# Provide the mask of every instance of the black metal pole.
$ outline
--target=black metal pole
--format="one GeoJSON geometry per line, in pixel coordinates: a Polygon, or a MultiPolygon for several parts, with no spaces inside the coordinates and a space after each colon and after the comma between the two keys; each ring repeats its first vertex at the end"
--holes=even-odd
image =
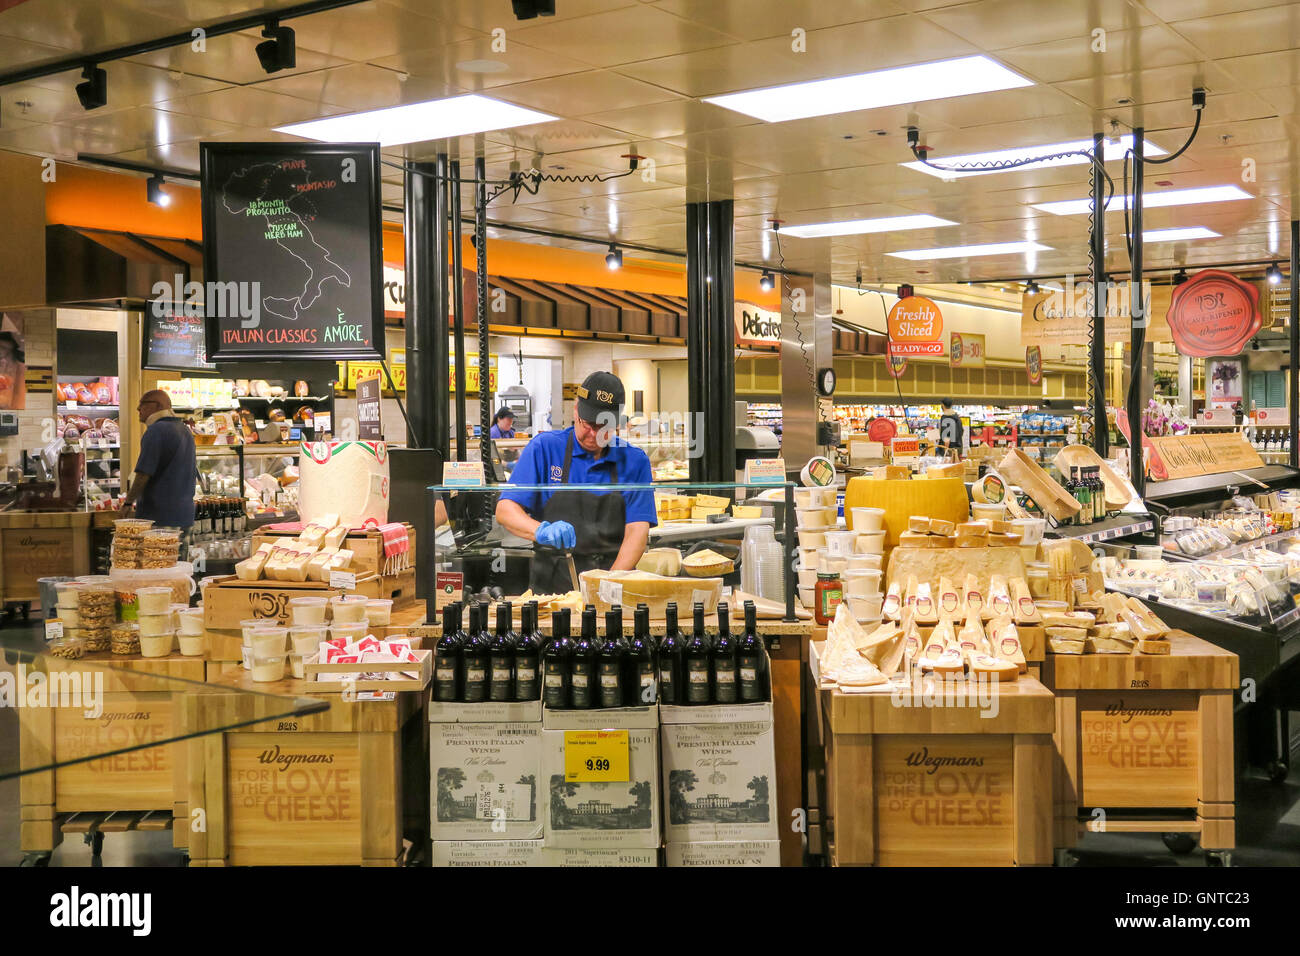
{"type": "Polygon", "coordinates": [[[458,160],[450,163],[451,236],[452,290],[454,308],[455,392],[456,460],[466,461],[466,397],[465,393],[466,361],[464,332],[467,324],[464,309],[464,288],[462,254],[460,164],[458,160]]]}
{"type": "Polygon", "coordinates": [[[1300,272],[1300,220],[1292,219],[1290,225],[1289,327],[1289,351],[1290,465],[1294,468],[1300,467],[1300,293],[1298,287],[1300,272]]]}
{"type": "MultiPolygon", "coordinates": [[[[488,403],[490,372],[490,361],[487,296],[486,218],[487,206],[485,158],[480,155],[475,158],[476,198],[475,234],[477,303],[476,315],[479,351],[479,394],[481,435],[480,440],[480,453],[485,469],[490,466],[491,458],[490,420],[491,414],[488,403]]],[[[484,496],[487,502],[491,496],[484,496]]]]}
{"type": "Polygon", "coordinates": [[[432,448],[433,369],[432,302],[429,285],[433,280],[433,257],[430,242],[433,182],[428,176],[433,172],[431,163],[412,164],[420,172],[408,172],[405,177],[404,192],[405,285],[406,297],[405,331],[408,411],[408,446],[415,448],[432,448]]]}
{"type": "Polygon", "coordinates": [[[447,389],[449,378],[448,342],[449,330],[447,285],[448,277],[448,250],[447,233],[448,211],[448,158],[446,153],[438,153],[435,162],[436,179],[434,183],[432,230],[432,242],[434,253],[434,271],[430,289],[433,300],[432,316],[434,321],[431,336],[433,346],[432,379],[432,433],[428,439],[430,446],[439,450],[443,461],[450,460],[450,446],[449,407],[447,389]]]}
{"type": "Polygon", "coordinates": [[[1107,294],[1104,267],[1105,211],[1102,207],[1104,194],[1101,170],[1097,163],[1104,161],[1104,134],[1094,133],[1094,156],[1097,162],[1092,165],[1091,184],[1092,216],[1090,242],[1092,305],[1090,326],[1089,357],[1092,402],[1093,436],[1093,449],[1103,458],[1108,455],[1109,436],[1105,394],[1106,306],[1107,294]]]}
{"type": "Polygon", "coordinates": [[[689,434],[692,453],[689,459],[690,481],[696,482],[708,481],[705,457],[707,451],[703,423],[705,419],[707,402],[706,383],[708,302],[707,263],[708,224],[707,203],[692,203],[687,205],[687,335],[689,434]]]}
{"type": "Polygon", "coordinates": [[[1140,127],[1133,129],[1133,189],[1131,223],[1130,288],[1130,384],[1127,407],[1130,436],[1130,478],[1138,496],[1144,496],[1145,478],[1141,416],[1143,404],[1142,359],[1144,350],[1148,318],[1145,313],[1145,302],[1142,292],[1142,196],[1144,172],[1143,148],[1145,128],[1140,127]]]}
{"type": "Polygon", "coordinates": [[[707,436],[707,444],[714,452],[710,480],[718,482],[733,482],[736,474],[735,427],[734,273],[733,255],[734,243],[733,200],[722,200],[709,203],[709,264],[711,281],[708,336],[710,340],[708,375],[706,394],[710,397],[712,406],[707,420],[714,433],[707,436]]]}

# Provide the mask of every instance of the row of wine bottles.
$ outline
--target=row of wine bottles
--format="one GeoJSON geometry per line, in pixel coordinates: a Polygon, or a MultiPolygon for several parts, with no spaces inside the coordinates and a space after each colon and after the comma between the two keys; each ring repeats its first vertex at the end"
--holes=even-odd
{"type": "Polygon", "coordinates": [[[659,701],[668,704],[750,703],[768,700],[769,677],[766,651],[757,630],[754,604],[745,603],[745,631],[738,637],[731,635],[728,605],[718,605],[716,633],[707,632],[703,604],[694,604],[694,631],[689,638],[679,631],[676,603],[669,603],[665,612],[666,634],[658,641],[650,634],[648,606],[636,606],[632,638],[624,636],[621,606],[606,611],[604,639],[599,638],[597,608],[588,604],[582,614],[580,637],[572,638],[570,610],[554,611],[549,642],[539,632],[536,601],[521,608],[521,631],[512,631],[512,605],[505,601],[497,606],[495,633],[488,630],[488,606],[484,603],[469,604],[469,630],[463,630],[464,607],[456,602],[443,609],[443,633],[435,648],[434,700],[449,702],[522,701],[542,699],[550,709],[583,709],[649,705],[659,701]]]}

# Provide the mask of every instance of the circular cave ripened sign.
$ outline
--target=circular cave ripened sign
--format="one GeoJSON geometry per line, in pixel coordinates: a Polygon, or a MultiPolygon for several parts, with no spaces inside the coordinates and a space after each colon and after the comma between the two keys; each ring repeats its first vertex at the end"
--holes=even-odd
{"type": "Polygon", "coordinates": [[[1201,357],[1237,355],[1260,329],[1262,321],[1258,306],[1259,293],[1257,287],[1221,270],[1207,268],[1174,289],[1169,309],[1166,316],[1175,346],[1181,354],[1201,357]]]}

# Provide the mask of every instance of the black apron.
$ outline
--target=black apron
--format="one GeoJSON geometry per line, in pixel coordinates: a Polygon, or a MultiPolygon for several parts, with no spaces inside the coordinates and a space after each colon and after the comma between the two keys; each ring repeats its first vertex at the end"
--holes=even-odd
{"type": "MultiPolygon", "coordinates": [[[[542,509],[541,520],[549,522],[564,521],[574,526],[576,539],[573,555],[576,570],[608,569],[618,555],[624,539],[626,523],[626,508],[623,493],[615,491],[603,493],[563,488],[552,494],[542,509]]],[[[567,562],[561,551],[537,546],[534,553],[529,583],[534,593],[565,593],[573,588],[567,562]]],[[[566,484],[569,480],[575,437],[567,445],[561,481],[566,484]]],[[[617,464],[612,462],[611,486],[618,483],[617,464]]]]}

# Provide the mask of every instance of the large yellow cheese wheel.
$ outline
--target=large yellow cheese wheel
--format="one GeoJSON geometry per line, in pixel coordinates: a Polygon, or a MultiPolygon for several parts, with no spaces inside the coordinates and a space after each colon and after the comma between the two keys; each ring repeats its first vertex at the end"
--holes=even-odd
{"type": "Polygon", "coordinates": [[[852,528],[852,507],[875,507],[885,510],[884,525],[888,547],[897,547],[900,533],[908,531],[909,518],[915,514],[959,523],[968,521],[970,516],[968,495],[963,480],[958,478],[939,478],[922,481],[908,480],[888,480],[854,476],[847,484],[845,496],[845,517],[852,528]]]}

